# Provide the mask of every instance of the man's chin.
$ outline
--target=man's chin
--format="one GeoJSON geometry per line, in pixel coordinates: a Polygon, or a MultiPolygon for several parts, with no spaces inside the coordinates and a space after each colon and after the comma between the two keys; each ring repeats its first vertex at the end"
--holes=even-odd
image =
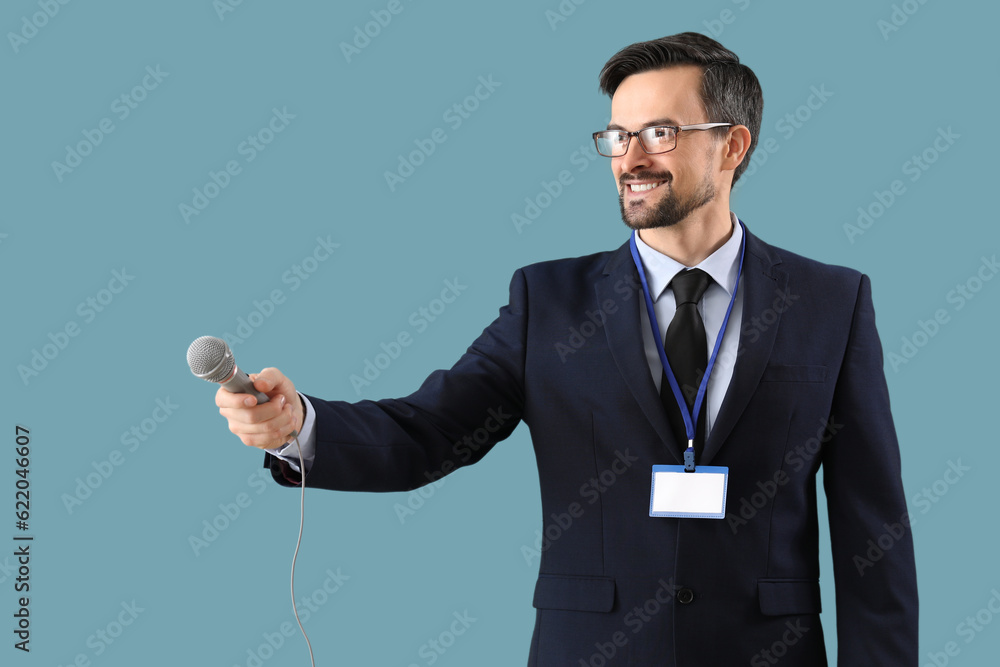
{"type": "Polygon", "coordinates": [[[656,210],[651,210],[647,209],[642,211],[628,211],[622,210],[622,219],[624,224],[629,228],[633,230],[638,230],[662,228],[673,226],[679,221],[671,218],[666,218],[656,210]]]}
{"type": "Polygon", "coordinates": [[[620,211],[623,223],[629,228],[633,230],[649,229],[663,226],[656,213],[655,207],[650,206],[648,202],[633,202],[627,205],[624,202],[624,198],[620,194],[619,199],[620,211]]]}
{"type": "Polygon", "coordinates": [[[655,201],[638,201],[625,204],[623,197],[619,196],[620,211],[624,224],[632,230],[640,230],[666,228],[674,226],[688,218],[693,212],[710,204],[715,198],[714,189],[701,192],[700,200],[677,201],[669,198],[655,201]]]}

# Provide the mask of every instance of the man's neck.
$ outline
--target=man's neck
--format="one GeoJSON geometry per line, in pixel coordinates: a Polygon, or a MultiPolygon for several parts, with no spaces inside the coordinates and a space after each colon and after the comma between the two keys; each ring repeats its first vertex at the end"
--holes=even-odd
{"type": "Polygon", "coordinates": [[[639,236],[648,246],[661,253],[688,267],[695,266],[717,250],[728,241],[734,231],[734,227],[728,212],[722,217],[693,219],[689,217],[673,226],[639,230],[639,236]]]}

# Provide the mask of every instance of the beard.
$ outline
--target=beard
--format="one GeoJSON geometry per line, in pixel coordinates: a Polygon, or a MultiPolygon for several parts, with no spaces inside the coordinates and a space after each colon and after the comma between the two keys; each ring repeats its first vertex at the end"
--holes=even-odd
{"type": "MultiPolygon", "coordinates": [[[[672,189],[654,205],[644,202],[639,202],[627,208],[624,201],[624,190],[628,185],[628,181],[622,183],[619,192],[619,202],[622,219],[625,225],[634,230],[661,228],[675,225],[685,219],[694,211],[713,201],[716,195],[716,189],[711,179],[707,177],[699,185],[698,189],[688,197],[682,197],[672,189]]],[[[665,173],[661,174],[642,174],[632,180],[661,180],[665,182],[658,187],[672,187],[672,175],[665,173]]]]}

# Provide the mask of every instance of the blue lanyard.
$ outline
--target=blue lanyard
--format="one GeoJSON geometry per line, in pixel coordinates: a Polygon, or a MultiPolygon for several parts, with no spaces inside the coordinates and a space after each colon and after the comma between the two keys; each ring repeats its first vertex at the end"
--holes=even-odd
{"type": "Polygon", "coordinates": [[[742,222],[738,220],[742,230],[740,261],[736,281],[730,301],[705,372],[700,384],[695,400],[692,411],[689,411],[673,372],[668,362],[663,342],[660,337],[658,324],[644,269],[638,251],[635,239],[637,232],[633,231],[630,241],[630,250],[641,281],[647,312],[653,335],[663,368],[683,419],[688,442],[688,447],[684,455],[686,471],[694,471],[694,454],[693,443],[695,436],[695,425],[703,403],[709,379],[714,366],[735,300],[742,271],[746,240],[746,229],[742,222]]]}

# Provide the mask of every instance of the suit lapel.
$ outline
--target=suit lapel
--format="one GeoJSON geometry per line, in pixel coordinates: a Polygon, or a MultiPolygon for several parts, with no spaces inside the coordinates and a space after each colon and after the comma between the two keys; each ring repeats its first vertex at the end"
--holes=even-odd
{"type": "MultiPolygon", "coordinates": [[[[772,305],[787,286],[787,275],[774,267],[781,262],[771,247],[761,241],[746,230],[746,249],[742,279],[744,296],[743,315],[737,359],[730,384],[706,444],[701,464],[709,464],[731,432],[757,387],[771,353],[781,315],[772,305]],[[762,331],[752,332],[745,324],[769,309],[774,310],[776,317],[774,322],[762,331]],[[756,333],[756,339],[750,343],[751,333],[756,333]]],[[[642,292],[637,272],[629,250],[629,244],[625,243],[612,254],[605,268],[603,279],[597,281],[595,287],[599,305],[611,301],[622,306],[617,313],[608,316],[604,327],[611,353],[632,395],[659,436],[665,448],[677,463],[682,463],[680,444],[676,441],[650,372],[644,350],[640,309],[644,307],[642,292]]]]}
{"type": "Polygon", "coordinates": [[[640,308],[644,308],[643,295],[639,278],[626,241],[611,257],[606,266],[604,278],[597,281],[595,286],[599,304],[604,304],[609,300],[621,306],[616,313],[607,317],[604,327],[610,350],[621,373],[633,396],[660,438],[665,448],[678,464],[682,462],[680,446],[673,435],[667,415],[656,389],[645,354],[642,333],[643,321],[640,314],[640,308]]]}
{"type": "Polygon", "coordinates": [[[758,385],[773,348],[774,341],[780,324],[781,311],[773,306],[787,287],[787,275],[775,267],[781,262],[772,248],[747,231],[743,276],[744,297],[737,358],[730,383],[719,411],[705,444],[701,464],[709,464],[725,442],[747,405],[758,385]],[[764,328],[747,326],[754,317],[760,318],[768,310],[774,313],[775,320],[764,328]]]}

